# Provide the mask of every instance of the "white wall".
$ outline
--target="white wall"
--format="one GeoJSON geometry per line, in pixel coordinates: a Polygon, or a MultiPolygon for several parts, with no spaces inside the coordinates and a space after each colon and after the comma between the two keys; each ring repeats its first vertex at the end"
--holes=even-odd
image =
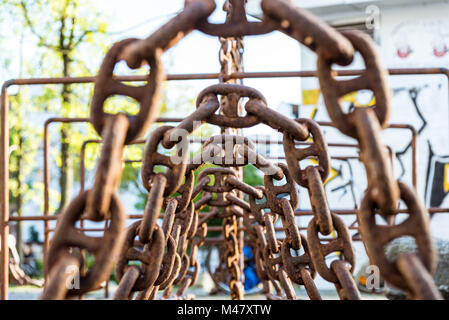
{"type": "MultiPolygon", "coordinates": [[[[390,68],[449,67],[449,7],[446,3],[432,5],[418,5],[395,8],[381,8],[381,25],[376,35],[379,45],[379,49],[385,65],[390,68]]],[[[415,88],[418,92],[417,101],[419,110],[427,123],[426,127],[419,136],[418,151],[419,149],[418,188],[421,194],[424,194],[427,176],[428,152],[428,142],[429,140],[435,153],[439,155],[449,155],[449,141],[448,84],[446,76],[390,76],[390,85],[395,92],[392,109],[391,123],[401,123],[412,124],[417,130],[423,125],[423,121],[418,114],[410,97],[409,91],[415,88]]],[[[386,141],[396,151],[402,150],[409,142],[409,135],[397,134],[398,131],[391,130],[385,132],[386,141]]],[[[303,49],[301,54],[302,70],[312,70],[316,68],[316,55],[307,49],[303,49]]],[[[314,79],[306,79],[301,82],[303,90],[318,88],[318,81],[314,79]]],[[[320,103],[317,116],[319,121],[328,119],[324,105],[320,103]]],[[[406,170],[410,170],[410,155],[408,152],[403,159],[406,170]]],[[[362,61],[358,56],[355,62],[348,68],[358,68],[364,65],[362,61]]],[[[407,175],[401,178],[407,182],[411,183],[411,176],[407,175]]]]}
{"type": "MultiPolygon", "coordinates": [[[[389,67],[400,68],[449,67],[449,4],[427,6],[423,5],[404,8],[396,8],[382,12],[382,26],[380,30],[381,48],[383,59],[389,67]]],[[[419,173],[418,177],[419,191],[423,193],[427,177],[426,173],[429,155],[428,150],[428,142],[430,143],[434,152],[438,155],[445,156],[449,155],[449,138],[448,85],[447,79],[443,76],[413,76],[411,77],[391,77],[391,84],[394,89],[404,89],[416,88],[419,92],[417,101],[419,109],[428,125],[419,136],[419,173]]],[[[410,96],[406,91],[395,94],[391,122],[404,122],[411,123],[418,129],[423,123],[412,103],[410,96]]],[[[392,144],[401,145],[400,136],[392,137],[392,144]]],[[[448,198],[443,204],[449,205],[448,198]]]]}
{"type": "MultiPolygon", "coordinates": [[[[430,4],[428,5],[408,5],[395,8],[381,8],[380,29],[376,30],[375,38],[378,43],[381,56],[385,65],[390,68],[421,68],[428,67],[449,68],[449,4],[430,4]]],[[[413,125],[417,130],[422,126],[423,122],[413,104],[409,91],[418,90],[417,101],[419,110],[427,123],[426,127],[418,137],[418,190],[423,200],[428,177],[427,172],[429,161],[428,141],[438,156],[449,156],[449,114],[448,81],[446,77],[437,75],[411,76],[390,76],[389,81],[394,93],[390,123],[401,123],[413,125]]],[[[337,169],[342,167],[342,174],[326,185],[330,208],[351,208],[354,204],[349,192],[342,197],[342,191],[332,192],[333,188],[343,185],[350,180],[348,164],[333,160],[333,167],[337,169]]],[[[410,132],[390,129],[383,132],[383,141],[397,152],[404,149],[410,141],[410,132]]],[[[359,204],[366,186],[365,171],[357,160],[350,161],[353,172],[356,199],[359,204]]],[[[431,220],[432,234],[437,237],[448,239],[449,219],[444,215],[437,215],[431,220]]],[[[411,184],[411,149],[401,158],[407,173],[401,177],[401,169],[398,161],[395,162],[395,175],[405,182],[411,184]]],[[[305,47],[301,52],[302,70],[316,70],[316,55],[305,47]]],[[[334,130],[325,128],[328,142],[353,141],[334,130]]],[[[320,96],[316,120],[326,121],[330,119],[320,96]]],[[[318,79],[302,79],[302,90],[319,89],[318,79]]],[[[360,243],[355,243],[359,267],[367,260],[363,247],[360,243]]],[[[354,151],[330,148],[331,155],[346,155],[354,151]]],[[[363,67],[363,60],[358,55],[353,64],[347,68],[354,69],[363,67]]],[[[303,106],[302,116],[307,117],[314,106],[303,106]]],[[[449,157],[436,157],[432,160],[449,163],[449,157]]],[[[303,191],[301,203],[308,205],[307,193],[303,191]]],[[[440,207],[449,207],[449,196],[446,196],[440,207]]],[[[446,183],[449,183],[449,164],[447,164],[446,183]]],[[[346,222],[352,223],[350,218],[345,218],[346,222]]],[[[344,19],[344,11],[339,16],[344,19]]],[[[326,286],[321,280],[319,285],[326,286]]],[[[425,204],[429,206],[429,198],[425,204]]]]}

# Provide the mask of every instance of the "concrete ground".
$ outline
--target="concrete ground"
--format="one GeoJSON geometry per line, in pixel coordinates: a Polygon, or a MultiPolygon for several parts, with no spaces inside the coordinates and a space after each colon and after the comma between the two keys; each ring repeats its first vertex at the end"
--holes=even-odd
{"type": "MultiPolygon", "coordinates": [[[[43,289],[29,286],[22,286],[20,287],[10,287],[9,292],[9,299],[14,300],[33,300],[38,299],[43,289]]],[[[228,300],[230,299],[229,295],[224,294],[212,295],[207,294],[210,291],[206,291],[201,288],[188,289],[187,293],[191,293],[195,294],[197,300],[228,300]]],[[[111,282],[109,288],[109,298],[105,298],[104,290],[98,290],[87,295],[86,295],[85,299],[111,299],[117,287],[116,284],[111,282]]],[[[323,300],[339,300],[335,290],[324,289],[326,290],[320,290],[323,300]]],[[[369,294],[361,293],[363,300],[386,300],[385,296],[381,294],[369,294]]],[[[304,289],[300,288],[296,288],[297,298],[301,300],[308,300],[307,294],[306,294],[304,289]]],[[[256,295],[246,295],[244,299],[253,300],[266,300],[265,296],[260,294],[256,295]]]]}

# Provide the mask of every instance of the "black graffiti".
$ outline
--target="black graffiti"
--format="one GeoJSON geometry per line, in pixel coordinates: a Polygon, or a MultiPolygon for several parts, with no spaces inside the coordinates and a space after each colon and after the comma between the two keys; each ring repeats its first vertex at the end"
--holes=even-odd
{"type": "Polygon", "coordinates": [[[345,160],[337,160],[335,161],[340,161],[347,165],[349,176],[345,180],[342,174],[343,165],[341,165],[339,169],[332,168],[334,169],[337,174],[336,174],[335,178],[340,177],[343,181],[344,182],[330,190],[333,193],[343,190],[343,191],[339,199],[341,200],[344,197],[349,193],[351,195],[351,199],[355,208],[357,208],[357,200],[354,189],[354,176],[352,166],[348,158],[345,160]]]}
{"type": "Polygon", "coordinates": [[[428,140],[429,156],[427,172],[427,181],[425,191],[425,195],[426,205],[430,207],[440,207],[443,202],[447,196],[449,190],[445,189],[445,183],[447,178],[445,175],[446,170],[449,165],[449,156],[440,156],[435,154],[432,148],[430,140],[429,142],[428,140]]]}

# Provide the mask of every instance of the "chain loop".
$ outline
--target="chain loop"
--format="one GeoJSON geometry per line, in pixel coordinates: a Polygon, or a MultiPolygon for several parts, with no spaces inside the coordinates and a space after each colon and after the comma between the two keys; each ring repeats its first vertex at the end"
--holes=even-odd
{"type": "Polygon", "coordinates": [[[297,119],[296,121],[306,127],[313,138],[313,144],[307,148],[297,149],[295,146],[294,138],[286,133],[283,136],[283,144],[287,162],[290,172],[295,181],[300,185],[304,187],[308,187],[308,183],[306,171],[301,169],[300,165],[300,161],[312,157],[318,157],[318,167],[322,182],[325,182],[330,172],[330,158],[326,141],[322,131],[316,122],[310,119],[297,119]]]}
{"type": "Polygon", "coordinates": [[[318,236],[319,229],[316,216],[310,222],[307,231],[307,237],[310,250],[310,255],[315,268],[322,278],[330,282],[335,283],[339,281],[334,271],[329,268],[326,263],[326,258],[330,253],[339,252],[343,255],[345,261],[351,265],[350,271],[353,272],[355,265],[355,254],[348,228],[347,227],[342,219],[332,212],[332,222],[338,237],[330,240],[327,244],[322,244],[318,236]]]}
{"type": "Polygon", "coordinates": [[[385,128],[389,117],[391,101],[391,91],[388,86],[388,71],[382,66],[376,46],[369,36],[361,32],[353,31],[346,31],[342,33],[354,46],[361,54],[364,59],[366,68],[363,74],[356,78],[349,80],[336,80],[333,76],[333,72],[331,68],[332,61],[322,55],[318,55],[318,60],[317,64],[319,81],[325,103],[329,116],[336,127],[343,133],[354,138],[358,138],[357,132],[351,119],[351,114],[344,114],[340,105],[339,99],[346,94],[360,90],[368,89],[372,90],[376,101],[376,105],[374,110],[381,127],[385,128]]]}
{"type": "Polygon", "coordinates": [[[66,265],[67,261],[76,265],[80,263],[76,253],[74,259],[71,254],[76,248],[86,250],[95,257],[95,261],[92,267],[85,274],[80,276],[80,287],[76,289],[61,288],[61,282],[58,285],[59,277],[50,277],[49,284],[46,285],[42,299],[62,299],[75,296],[80,295],[99,288],[104,281],[108,279],[115,260],[119,253],[124,237],[122,230],[125,224],[124,211],[121,203],[117,196],[113,195],[110,207],[110,221],[109,225],[105,230],[103,237],[99,238],[89,237],[79,232],[75,228],[75,223],[81,217],[85,210],[88,191],[86,191],[77,196],[62,213],[58,221],[45,262],[46,268],[51,274],[53,269],[58,270],[56,274],[60,274],[61,266],[66,265]],[[53,291],[49,289],[55,287],[60,289],[53,291]]]}
{"type": "Polygon", "coordinates": [[[403,276],[394,262],[390,262],[386,255],[384,250],[386,245],[395,239],[406,236],[410,236],[414,238],[417,248],[416,254],[427,272],[431,274],[435,271],[437,259],[436,258],[436,250],[430,235],[429,214],[415,195],[414,191],[399,181],[399,187],[401,194],[401,198],[405,203],[409,211],[409,215],[407,219],[401,223],[396,225],[386,226],[378,225],[375,220],[376,210],[375,212],[376,204],[367,195],[363,198],[359,214],[360,232],[364,240],[367,253],[371,260],[371,263],[379,267],[382,277],[387,281],[396,287],[407,291],[411,290],[410,284],[403,276]]]}
{"type": "Polygon", "coordinates": [[[297,208],[299,200],[299,196],[298,191],[290,173],[289,173],[287,165],[278,162],[277,166],[281,168],[284,174],[286,181],[285,185],[274,185],[273,177],[269,175],[264,175],[264,183],[266,191],[266,195],[268,204],[273,213],[284,214],[280,200],[277,199],[277,196],[281,194],[288,194],[290,197],[289,203],[293,211],[297,208]]]}
{"type": "MultiPolygon", "coordinates": [[[[139,268],[139,276],[135,281],[130,291],[141,291],[154,284],[154,283],[158,277],[164,254],[164,248],[165,238],[161,228],[156,228],[150,238],[146,243],[141,243],[143,246],[143,252],[134,246],[134,240],[139,233],[139,229],[141,226],[141,221],[137,221],[127,229],[126,237],[119,260],[117,262],[116,271],[117,279],[120,281],[119,286],[127,270],[130,261],[139,261],[141,264],[139,268]]],[[[126,277],[125,280],[129,280],[126,277]]]]}
{"type": "MultiPolygon", "coordinates": [[[[94,93],[92,98],[90,120],[98,134],[102,134],[108,118],[113,116],[104,112],[104,103],[110,96],[117,95],[122,95],[130,97],[136,100],[141,104],[138,115],[128,115],[129,124],[129,128],[126,135],[125,144],[128,144],[143,135],[148,127],[154,120],[160,109],[160,93],[164,77],[163,66],[160,60],[162,53],[159,49],[155,50],[153,56],[148,60],[151,71],[148,78],[148,83],[144,86],[139,87],[126,85],[113,78],[113,71],[115,66],[121,59],[121,53],[139,40],[136,39],[128,39],[115,43],[106,55],[101,66],[95,81],[94,93]]],[[[139,61],[139,66],[142,61],[139,61]]]]}
{"type": "Polygon", "coordinates": [[[151,184],[155,175],[164,175],[168,183],[165,187],[164,196],[168,196],[176,192],[181,186],[186,173],[188,159],[189,155],[188,149],[189,144],[187,140],[183,140],[178,144],[176,144],[177,148],[176,157],[163,155],[157,152],[157,147],[162,140],[165,134],[169,133],[175,127],[167,126],[162,126],[153,131],[145,146],[144,155],[142,162],[141,177],[145,188],[149,191],[151,191],[151,184]],[[154,167],[158,165],[162,165],[168,168],[165,173],[154,173],[154,167]]]}

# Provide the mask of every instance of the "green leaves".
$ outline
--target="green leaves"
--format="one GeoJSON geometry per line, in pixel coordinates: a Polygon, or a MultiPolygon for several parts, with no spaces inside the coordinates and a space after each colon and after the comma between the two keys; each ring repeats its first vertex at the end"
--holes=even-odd
{"type": "MultiPolygon", "coordinates": [[[[12,50],[5,59],[4,67],[8,69],[15,63],[20,63],[21,77],[48,77],[77,76],[89,74],[95,74],[102,58],[106,41],[105,33],[107,24],[93,2],[85,0],[3,0],[4,9],[0,23],[13,29],[23,36],[24,49],[20,61],[12,50]]],[[[19,94],[11,98],[10,126],[11,164],[11,181],[12,208],[20,211],[24,201],[29,201],[42,208],[42,157],[43,123],[46,119],[54,116],[75,117],[88,117],[90,100],[93,85],[75,85],[71,86],[51,85],[52,86],[20,87],[19,94]]],[[[62,172],[79,168],[79,155],[83,142],[87,139],[99,138],[97,134],[85,125],[70,125],[66,141],[69,145],[70,154],[73,158],[73,168],[62,168],[65,164],[61,162],[61,151],[58,130],[60,126],[52,125],[49,131],[52,137],[50,142],[51,194],[53,208],[60,197],[58,188],[54,189],[62,172]]],[[[97,159],[88,156],[86,166],[91,168],[97,159]]],[[[80,175],[77,170],[76,179],[80,175]]]]}

